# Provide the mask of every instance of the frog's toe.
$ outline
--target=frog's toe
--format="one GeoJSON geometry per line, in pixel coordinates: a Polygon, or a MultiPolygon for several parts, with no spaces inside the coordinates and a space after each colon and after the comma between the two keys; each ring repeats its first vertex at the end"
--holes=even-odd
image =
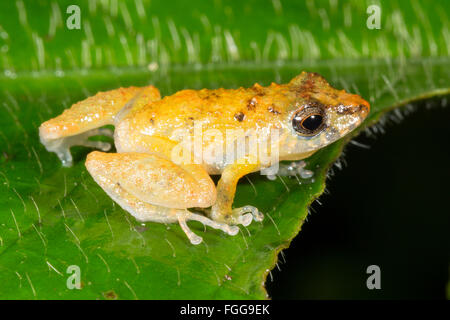
{"type": "Polygon", "coordinates": [[[203,238],[193,233],[189,236],[188,237],[190,241],[193,245],[196,245],[200,244],[203,240],[203,238]]]}
{"type": "Polygon", "coordinates": [[[88,136],[92,136],[99,135],[105,136],[113,138],[114,136],[114,130],[107,128],[98,128],[96,129],[95,129],[88,131],[88,136]]]}
{"type": "Polygon", "coordinates": [[[254,221],[260,222],[263,221],[264,217],[264,214],[262,212],[258,211],[259,212],[256,212],[253,216],[254,221]]]}
{"type": "Polygon", "coordinates": [[[182,229],[190,241],[193,245],[197,245],[200,244],[203,240],[203,238],[195,234],[188,226],[186,222],[189,216],[187,218],[185,214],[179,214],[178,217],[178,221],[182,229]]]}
{"type": "Polygon", "coordinates": [[[193,220],[198,221],[205,225],[212,227],[212,228],[221,230],[226,233],[233,236],[237,234],[239,231],[239,227],[235,226],[229,225],[225,223],[212,220],[202,215],[191,213],[188,218],[189,220],[193,220]]]}
{"type": "Polygon", "coordinates": [[[253,217],[251,213],[247,213],[242,215],[237,218],[237,224],[242,224],[240,225],[246,226],[250,225],[253,219],[253,217]]]}
{"type": "Polygon", "coordinates": [[[233,236],[236,235],[239,231],[240,230],[239,227],[235,226],[230,226],[229,230],[230,230],[228,234],[233,236]]]}
{"type": "Polygon", "coordinates": [[[87,139],[94,136],[106,136],[112,138],[113,138],[114,134],[113,130],[106,128],[98,128],[85,132],[86,133],[80,135],[79,137],[80,138],[73,142],[75,144],[83,146],[90,147],[102,150],[103,151],[109,151],[111,148],[111,144],[106,142],[101,141],[97,141],[89,140],[87,139]]]}
{"type": "Polygon", "coordinates": [[[73,159],[69,149],[67,148],[63,149],[59,149],[56,151],[55,152],[64,167],[71,167],[73,164],[73,159]]]}
{"type": "Polygon", "coordinates": [[[188,226],[186,222],[190,220],[198,221],[206,226],[212,227],[212,228],[221,230],[229,235],[233,236],[239,233],[239,227],[233,225],[229,225],[225,223],[215,221],[208,218],[202,215],[193,213],[188,211],[184,211],[177,214],[179,224],[186,235],[192,244],[195,245],[200,244],[203,240],[203,238],[195,234],[188,226]]]}
{"type": "Polygon", "coordinates": [[[48,151],[53,152],[56,154],[62,163],[63,166],[68,167],[72,166],[73,162],[73,160],[72,156],[70,152],[70,147],[67,143],[67,142],[66,138],[51,139],[47,139],[41,138],[42,143],[48,151]]]}
{"type": "Polygon", "coordinates": [[[99,149],[106,152],[107,150],[108,152],[111,148],[111,144],[106,142],[98,141],[84,140],[86,141],[80,141],[77,145],[94,148],[99,149]]]}

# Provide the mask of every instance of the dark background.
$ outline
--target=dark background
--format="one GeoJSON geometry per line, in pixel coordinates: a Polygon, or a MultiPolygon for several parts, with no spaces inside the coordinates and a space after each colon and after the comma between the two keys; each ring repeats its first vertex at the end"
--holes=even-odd
{"type": "Polygon", "coordinates": [[[355,140],[370,146],[367,150],[349,143],[343,158],[346,163],[342,171],[334,167],[335,175],[328,180],[327,188],[330,193],[322,195],[319,200],[323,204],[313,203],[313,210],[299,235],[293,241],[290,248],[284,251],[286,264],[280,255],[280,271],[276,268],[272,271],[273,281],[268,277],[267,286],[270,296],[275,299],[445,299],[449,273],[450,249],[450,186],[450,154],[449,150],[450,134],[450,109],[441,107],[450,97],[444,99],[415,105],[415,111],[398,124],[390,123],[385,126],[386,133],[373,138],[363,133],[355,140]],[[381,267],[381,290],[368,290],[366,286],[366,267],[373,264],[381,267]]]}

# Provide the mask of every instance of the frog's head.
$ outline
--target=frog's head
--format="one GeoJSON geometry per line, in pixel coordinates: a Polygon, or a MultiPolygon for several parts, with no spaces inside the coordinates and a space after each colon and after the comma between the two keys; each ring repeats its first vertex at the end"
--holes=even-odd
{"type": "Polygon", "coordinates": [[[295,97],[294,103],[289,108],[285,122],[285,138],[280,150],[280,157],[287,159],[301,159],[343,137],[361,124],[367,116],[370,110],[369,103],[357,95],[348,93],[343,90],[337,90],[330,86],[326,80],[321,76],[315,73],[309,73],[303,72],[288,84],[290,91],[294,93],[295,97]]]}

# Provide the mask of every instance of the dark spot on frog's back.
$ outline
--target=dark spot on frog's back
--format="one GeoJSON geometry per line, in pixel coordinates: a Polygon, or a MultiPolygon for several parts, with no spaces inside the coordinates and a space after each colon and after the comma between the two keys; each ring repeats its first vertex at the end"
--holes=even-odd
{"type": "Polygon", "coordinates": [[[275,115],[277,115],[281,113],[282,112],[280,112],[274,108],[276,107],[272,105],[273,106],[268,107],[268,111],[274,114],[275,115]]]}
{"type": "Polygon", "coordinates": [[[311,78],[316,78],[321,80],[325,80],[325,78],[321,75],[318,73],[314,72],[310,72],[309,74],[308,72],[308,77],[311,78]]]}
{"type": "Polygon", "coordinates": [[[256,109],[257,101],[255,97],[254,97],[250,99],[247,104],[247,109],[253,111],[256,109]]]}
{"type": "Polygon", "coordinates": [[[218,97],[219,96],[215,93],[212,93],[207,95],[203,98],[206,100],[217,99],[218,97]]]}
{"type": "Polygon", "coordinates": [[[300,85],[296,85],[292,88],[296,95],[297,96],[307,100],[311,97],[311,94],[315,92],[315,85],[313,80],[311,79],[305,79],[300,85]]]}
{"type": "Polygon", "coordinates": [[[306,91],[312,92],[316,92],[316,88],[318,84],[323,84],[323,82],[326,82],[325,78],[319,74],[314,72],[311,72],[307,74],[307,75],[304,79],[299,88],[300,93],[306,91]]]}
{"type": "Polygon", "coordinates": [[[240,122],[242,122],[244,120],[245,116],[246,115],[242,112],[239,112],[234,115],[234,119],[240,122]]]}
{"type": "Polygon", "coordinates": [[[219,98],[219,95],[213,90],[204,90],[206,89],[199,91],[199,93],[198,93],[200,98],[206,100],[213,100],[219,98]]]}
{"type": "Polygon", "coordinates": [[[251,88],[254,92],[255,96],[259,96],[261,97],[265,95],[263,87],[258,84],[256,84],[251,88]]]}
{"type": "Polygon", "coordinates": [[[314,80],[312,79],[307,79],[303,84],[301,88],[303,89],[301,90],[307,90],[309,91],[314,88],[315,84],[314,80]]]}
{"type": "Polygon", "coordinates": [[[190,116],[186,118],[184,118],[184,121],[187,126],[189,126],[193,125],[194,121],[195,118],[191,116],[190,116]]]}

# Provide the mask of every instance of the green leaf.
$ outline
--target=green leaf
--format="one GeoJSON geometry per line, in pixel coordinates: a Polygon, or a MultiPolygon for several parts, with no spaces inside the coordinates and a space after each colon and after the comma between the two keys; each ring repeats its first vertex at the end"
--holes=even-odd
{"type": "Polygon", "coordinates": [[[401,1],[380,1],[381,29],[366,28],[368,3],[361,1],[328,1],[297,3],[285,1],[172,1],[169,6],[167,1],[77,1],[81,11],[81,30],[68,30],[66,9],[74,1],[2,1],[0,10],[0,111],[0,298],[21,299],[267,299],[264,283],[268,272],[275,266],[278,254],[298,233],[307,215],[309,204],[323,192],[329,169],[351,137],[345,138],[316,153],[306,161],[315,174],[310,181],[284,177],[271,181],[255,173],[240,181],[234,206],[253,205],[265,213],[265,220],[245,228],[234,238],[194,223],[190,223],[195,232],[203,236],[204,244],[191,246],[178,225],[141,224],[112,201],[91,178],[84,166],[84,159],[90,149],[79,147],[73,148],[75,164],[72,168],[63,168],[54,154],[48,153],[39,142],[37,127],[44,121],[59,114],[73,103],[97,92],[121,86],[155,84],[165,96],[184,88],[230,88],[287,81],[302,70],[319,72],[335,86],[359,94],[372,103],[372,111],[365,125],[367,134],[375,134],[383,129],[380,124],[367,128],[382,119],[403,117],[400,107],[431,97],[449,97],[450,39],[447,2],[414,2],[406,8],[401,1]],[[73,265],[80,266],[82,290],[69,289],[67,268],[73,265]],[[380,117],[388,111],[391,117],[380,117]]]}

